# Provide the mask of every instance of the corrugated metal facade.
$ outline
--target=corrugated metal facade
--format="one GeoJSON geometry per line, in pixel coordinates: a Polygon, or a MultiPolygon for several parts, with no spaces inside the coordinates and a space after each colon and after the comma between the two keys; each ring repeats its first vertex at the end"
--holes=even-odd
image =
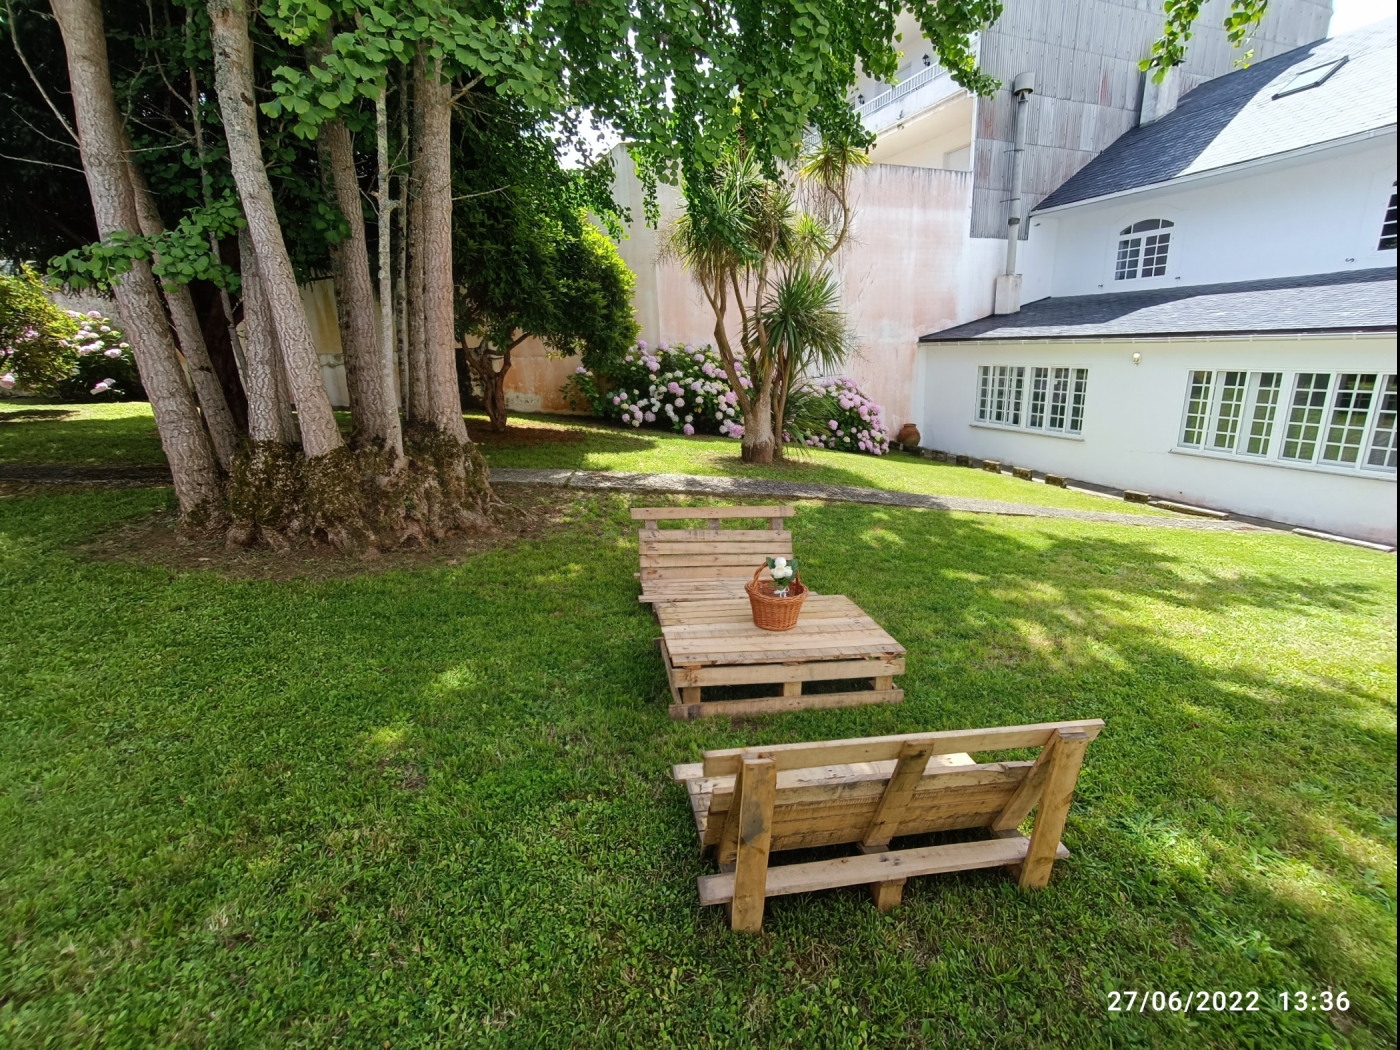
{"type": "MultiPolygon", "coordinates": [[[[981,65],[1005,85],[991,98],[978,100],[973,157],[974,183],[971,226],[972,237],[1005,237],[1010,180],[1013,100],[1008,87],[1015,75],[1028,70],[1036,75],[1036,90],[1029,103],[1022,195],[1027,211],[1137,122],[1144,75],[1137,68],[1162,30],[1162,0],[1006,0],[1004,15],[981,36],[981,65]]],[[[1256,62],[1324,37],[1331,14],[1330,0],[1273,0],[1252,46],[1256,62]]],[[[1204,7],[1180,74],[1182,94],[1200,83],[1229,72],[1243,55],[1229,46],[1222,24],[1228,0],[1211,0],[1204,7]]]]}

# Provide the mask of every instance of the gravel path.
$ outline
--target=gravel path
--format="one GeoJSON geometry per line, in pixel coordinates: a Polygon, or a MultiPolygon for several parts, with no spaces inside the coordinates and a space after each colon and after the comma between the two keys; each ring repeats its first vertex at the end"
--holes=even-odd
{"type": "MultiPolygon", "coordinates": [[[[1170,516],[1151,516],[1111,511],[1085,511],[964,497],[938,496],[859,487],[739,477],[630,473],[552,469],[493,468],[491,480],[505,484],[542,485],[577,489],[733,497],[770,497],[848,502],[983,514],[1064,519],[1102,523],[1224,532],[1263,531],[1249,523],[1170,516]]],[[[0,481],[39,484],[89,484],[116,487],[139,487],[172,483],[168,468],[161,466],[81,466],[0,464],[0,481]]]]}
{"type": "Polygon", "coordinates": [[[1083,511],[983,499],[917,494],[860,487],[733,477],[510,468],[492,468],[491,480],[507,484],[549,485],[567,488],[735,497],[767,496],[794,499],[812,499],[986,514],[1054,518],[1105,523],[1228,532],[1265,531],[1249,523],[1171,516],[1151,516],[1109,511],[1083,511]]]}

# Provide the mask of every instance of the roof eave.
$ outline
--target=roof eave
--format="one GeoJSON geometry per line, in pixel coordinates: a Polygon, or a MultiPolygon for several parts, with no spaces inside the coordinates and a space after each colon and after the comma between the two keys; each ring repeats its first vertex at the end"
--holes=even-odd
{"type": "Polygon", "coordinates": [[[1030,335],[1010,333],[993,336],[973,336],[955,339],[938,338],[943,333],[933,333],[919,338],[918,344],[964,345],[971,343],[1015,342],[1133,341],[1171,339],[1199,339],[1291,336],[1327,336],[1369,334],[1381,335],[1397,333],[1397,325],[1315,328],[1300,328],[1261,330],[1148,332],[1130,333],[1084,333],[1053,335],[1030,335]]]}
{"type": "Polygon", "coordinates": [[[1047,208],[1036,206],[1029,214],[1035,216],[1053,214],[1080,207],[1109,201],[1164,188],[1181,186],[1238,173],[1251,169],[1283,163],[1307,156],[1364,142],[1389,134],[1395,134],[1397,126],[1396,122],[1339,138],[1311,144],[1292,150],[1179,176],[1122,190],[1052,206],[1047,208]]]}

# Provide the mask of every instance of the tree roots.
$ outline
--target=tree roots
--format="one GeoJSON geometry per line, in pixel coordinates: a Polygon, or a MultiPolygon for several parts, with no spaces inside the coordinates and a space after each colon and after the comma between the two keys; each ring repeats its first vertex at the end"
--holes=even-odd
{"type": "Polygon", "coordinates": [[[301,539],[330,544],[341,551],[372,557],[380,551],[421,544],[457,530],[488,528],[491,499],[487,465],[474,445],[461,443],[431,425],[414,424],[405,433],[405,455],[400,459],[379,445],[352,450],[344,447],[324,456],[308,459],[298,450],[278,442],[257,442],[246,447],[236,461],[229,487],[229,510],[232,523],[225,534],[229,547],[244,548],[263,542],[281,551],[301,539]]]}

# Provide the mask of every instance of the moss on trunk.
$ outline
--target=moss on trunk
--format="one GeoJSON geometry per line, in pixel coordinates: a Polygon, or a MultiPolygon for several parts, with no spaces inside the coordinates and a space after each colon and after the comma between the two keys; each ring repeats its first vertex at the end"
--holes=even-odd
{"type": "Polygon", "coordinates": [[[230,485],[230,509],[233,522],[226,535],[230,546],[248,547],[261,542],[283,550],[300,540],[330,544],[341,550],[364,555],[439,539],[454,531],[488,528],[491,496],[486,463],[473,444],[461,442],[430,424],[416,423],[405,433],[405,455],[401,458],[379,443],[353,450],[344,447],[311,459],[287,444],[268,441],[249,444],[237,458],[230,485]]]}

